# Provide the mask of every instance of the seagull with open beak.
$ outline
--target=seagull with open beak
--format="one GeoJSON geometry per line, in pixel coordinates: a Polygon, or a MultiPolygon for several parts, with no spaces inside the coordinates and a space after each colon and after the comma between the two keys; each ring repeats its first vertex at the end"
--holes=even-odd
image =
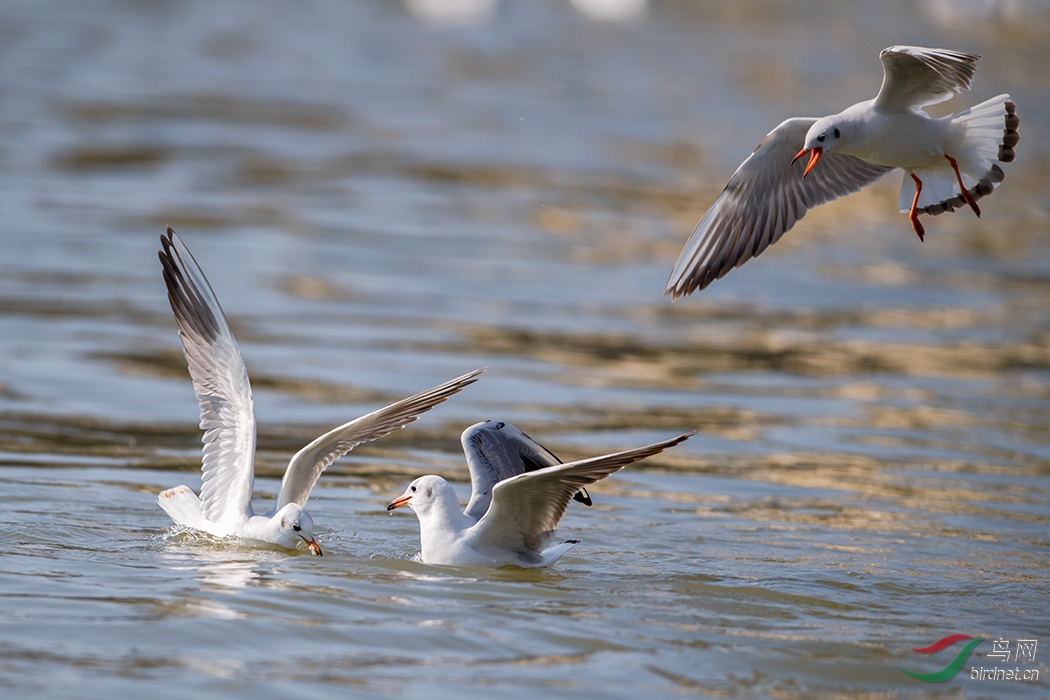
{"type": "Polygon", "coordinates": [[[664,289],[673,299],[700,290],[770,247],[812,208],[865,187],[896,168],[905,172],[898,204],[921,241],[926,233],[918,218],[920,214],[936,215],[966,206],[979,216],[978,198],[991,194],[1006,176],[999,164],[1013,162],[1019,138],[1017,108],[1006,93],[948,117],[932,118],[922,109],[970,88],[979,56],[943,49],[893,45],[880,54],[884,75],[879,95],[825,118],[789,118],[768,134],[741,165],[704,216],[683,249],[664,289]],[[808,155],[804,170],[798,162],[808,155]]]}

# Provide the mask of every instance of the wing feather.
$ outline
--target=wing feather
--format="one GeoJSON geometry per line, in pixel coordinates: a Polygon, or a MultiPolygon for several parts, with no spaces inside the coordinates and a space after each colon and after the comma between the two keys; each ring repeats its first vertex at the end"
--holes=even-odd
{"type": "MultiPolygon", "coordinates": [[[[463,432],[461,439],[471,476],[472,490],[471,497],[464,513],[478,521],[482,518],[489,507],[494,486],[499,482],[524,473],[562,464],[562,460],[523,431],[508,423],[490,420],[476,424],[463,432]]],[[[589,506],[591,501],[585,489],[581,489],[572,498],[589,506]]]]}
{"type": "Polygon", "coordinates": [[[317,480],[329,465],[361,443],[372,441],[403,428],[424,413],[475,382],[485,369],[481,368],[373,412],[325,433],[303,448],[293,456],[285,473],[276,507],[277,511],[289,503],[296,503],[304,507],[317,480]]]}
{"type": "Polygon", "coordinates": [[[741,165],[699,223],[683,249],[666,284],[665,293],[675,298],[703,289],[752,257],[756,257],[774,243],[812,208],[858,190],[878,179],[894,168],[874,164],[852,156],[827,152],[806,179],[801,178],[806,164],[802,160],[792,165],[792,158],[803,148],[806,134],[816,118],[794,118],[785,121],[767,135],[755,150],[741,165]]]}
{"type": "Polygon", "coordinates": [[[549,467],[515,476],[497,483],[493,486],[492,502],[484,517],[474,526],[472,535],[479,546],[497,546],[527,553],[540,553],[549,543],[573,495],[582,488],[602,479],[634,462],[653,456],[691,437],[693,432],[660,442],[630,450],[549,467]]]}
{"type": "Polygon", "coordinates": [[[256,436],[252,394],[246,368],[227,320],[215,295],[203,272],[186,246],[170,227],[161,239],[162,247],[158,254],[192,382],[200,406],[200,427],[204,430],[201,501],[203,515],[212,522],[238,522],[252,515],[251,503],[256,436]]]}
{"type": "Polygon", "coordinates": [[[884,68],[884,79],[879,93],[874,102],[875,107],[882,109],[912,109],[945,101],[961,91],[970,89],[979,56],[945,49],[934,49],[910,46],[891,46],[881,52],[880,59],[884,68]]]}

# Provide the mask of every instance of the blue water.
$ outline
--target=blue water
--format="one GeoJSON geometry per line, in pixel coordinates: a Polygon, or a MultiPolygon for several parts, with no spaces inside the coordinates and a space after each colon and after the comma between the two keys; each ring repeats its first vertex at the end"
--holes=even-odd
{"type": "MultiPolygon", "coordinates": [[[[569,1],[477,3],[481,14],[448,24],[412,2],[213,3],[30,2],[0,5],[0,536],[0,687],[5,697],[771,697],[1047,697],[1049,681],[971,681],[971,668],[1009,667],[990,656],[992,640],[1048,639],[1050,468],[1050,201],[1047,193],[1050,13],[1044,3],[1013,3],[986,17],[974,3],[650,2],[624,21],[597,20],[569,1]],[[950,110],[1010,91],[1022,115],[1020,155],[978,219],[966,211],[930,219],[921,245],[896,207],[899,175],[812,213],[777,245],[701,293],[671,304],[660,292],[686,236],[738,164],[773,126],[791,115],[830,113],[878,91],[880,49],[897,42],[949,47],[983,54],[973,89],[946,106],[950,110]],[[256,505],[273,498],[289,456],[321,432],[386,403],[484,365],[482,380],[403,431],[355,450],[325,473],[309,503],[327,557],[297,556],[176,531],[155,502],[156,492],[183,483],[199,488],[198,413],[155,257],[166,224],[191,246],[230,318],[252,377],[259,428],[256,505]],[[583,542],[554,567],[543,571],[450,569],[420,565],[415,517],[383,510],[414,476],[438,472],[469,493],[458,433],[486,417],[512,421],[568,460],[699,430],[692,440],[593,487],[594,508],[571,506],[559,532],[583,542]],[[912,651],[954,632],[984,638],[957,678],[935,687],[895,669],[940,670],[963,645],[927,657],[912,651]]],[[[1041,646],[1033,661],[1008,665],[1050,675],[1041,646]]]]}

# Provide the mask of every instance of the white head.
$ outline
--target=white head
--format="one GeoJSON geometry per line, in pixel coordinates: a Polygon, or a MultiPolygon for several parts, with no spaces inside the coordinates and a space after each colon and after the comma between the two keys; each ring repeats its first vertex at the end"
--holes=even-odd
{"type": "Polygon", "coordinates": [[[810,158],[803,175],[803,180],[823,154],[837,149],[842,144],[842,123],[835,115],[819,119],[812,125],[807,133],[803,149],[793,158],[792,163],[809,153],[810,158]]]}
{"type": "Polygon", "coordinates": [[[323,554],[313,534],[313,524],[312,517],[299,505],[295,503],[289,503],[274,515],[272,519],[278,530],[278,543],[291,549],[296,549],[301,542],[305,542],[313,555],[322,556],[323,554]]]}
{"type": "Polygon", "coordinates": [[[458,498],[452,486],[442,477],[434,475],[427,475],[416,479],[409,485],[404,494],[393,501],[387,507],[388,512],[407,504],[421,519],[428,516],[435,510],[435,506],[447,508],[450,503],[454,511],[459,512],[458,498]]]}

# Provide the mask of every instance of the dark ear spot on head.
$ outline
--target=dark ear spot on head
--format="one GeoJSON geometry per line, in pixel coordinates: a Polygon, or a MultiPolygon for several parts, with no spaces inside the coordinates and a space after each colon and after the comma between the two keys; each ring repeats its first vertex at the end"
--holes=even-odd
{"type": "Polygon", "coordinates": [[[425,491],[425,496],[429,498],[432,497],[433,493],[433,489],[431,487],[427,487],[425,491]]]}
{"type": "Polygon", "coordinates": [[[841,134],[840,135],[840,130],[837,128],[835,128],[833,133],[834,133],[835,138],[839,138],[841,134]]]}

